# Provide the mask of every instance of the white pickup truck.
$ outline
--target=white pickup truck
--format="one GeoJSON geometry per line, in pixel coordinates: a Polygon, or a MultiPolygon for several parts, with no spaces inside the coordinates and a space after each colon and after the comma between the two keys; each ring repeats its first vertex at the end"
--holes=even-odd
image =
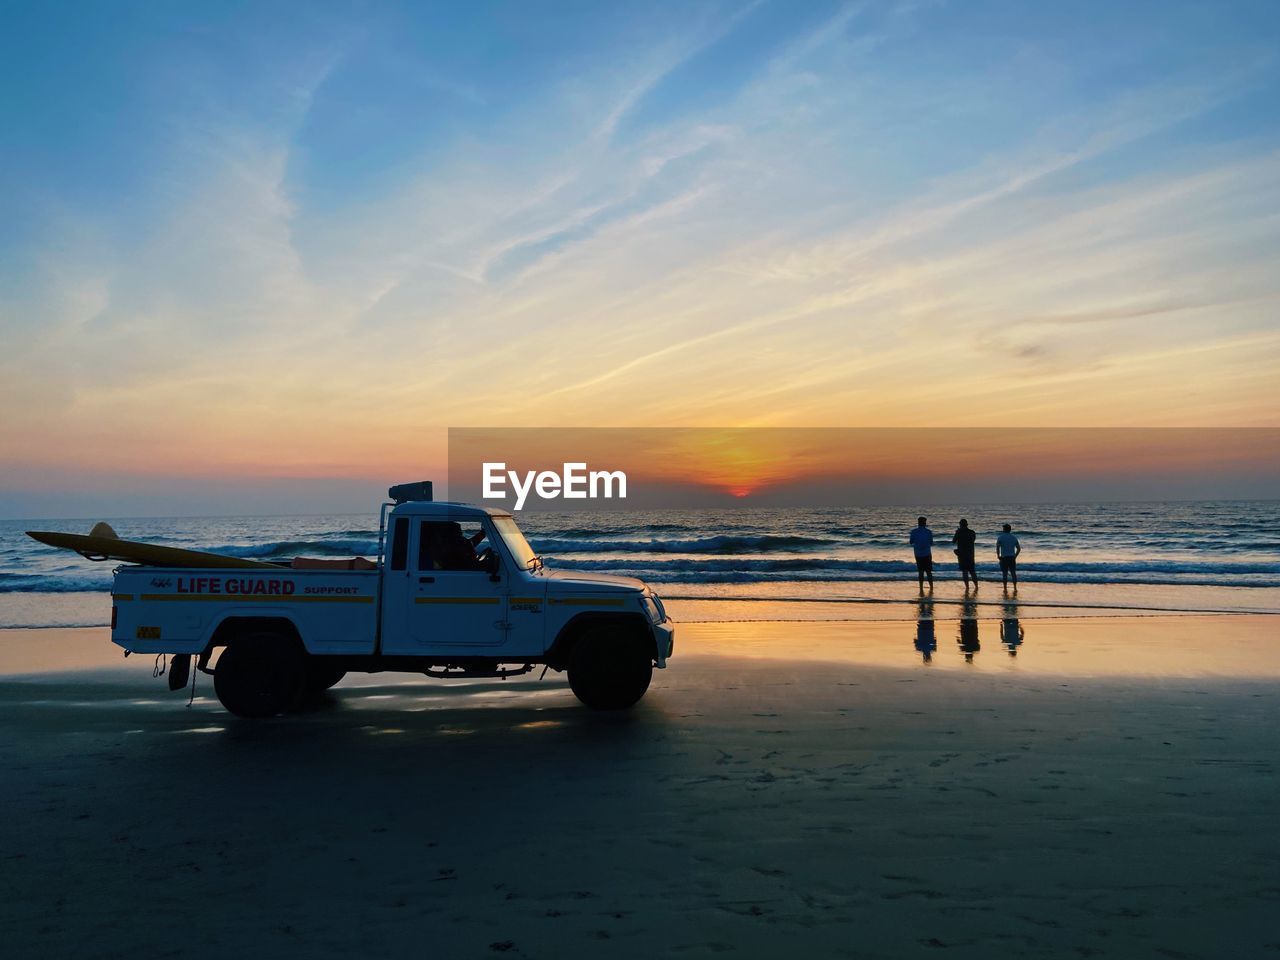
{"type": "Polygon", "coordinates": [[[126,565],[116,569],[113,587],[112,640],[128,652],[170,655],[170,688],[183,688],[192,666],[213,676],[217,697],[230,712],[243,717],[267,717],[286,711],[338,682],[348,672],[404,671],[436,677],[503,677],[530,672],[538,665],[565,672],[576,697],[592,709],[621,709],[635,704],[648,689],[653,667],[663,668],[673,650],[674,629],[656,595],[639,579],[546,570],[507,511],[430,500],[430,484],[412,484],[391,488],[392,503],[383,504],[377,563],[350,561],[350,569],[333,570],[333,561],[262,567],[230,569],[126,565]]]}

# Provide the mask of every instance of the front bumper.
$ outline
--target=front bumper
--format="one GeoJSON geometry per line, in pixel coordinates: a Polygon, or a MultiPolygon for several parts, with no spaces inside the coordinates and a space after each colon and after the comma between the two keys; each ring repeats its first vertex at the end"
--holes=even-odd
{"type": "Polygon", "coordinates": [[[672,655],[674,648],[674,640],[675,630],[674,623],[669,619],[660,623],[652,625],[656,653],[655,660],[657,668],[665,668],[667,659],[672,655]]]}

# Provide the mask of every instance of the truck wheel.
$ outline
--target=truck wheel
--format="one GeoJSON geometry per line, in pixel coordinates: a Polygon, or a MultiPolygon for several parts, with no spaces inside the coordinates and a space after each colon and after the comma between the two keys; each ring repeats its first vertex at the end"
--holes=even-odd
{"type": "Polygon", "coordinates": [[[574,695],[588,707],[601,710],[625,709],[635,704],[646,692],[652,677],[652,658],[642,642],[630,635],[607,631],[593,631],[580,639],[573,648],[568,669],[569,682],[574,695]]]}
{"type": "Polygon", "coordinates": [[[293,706],[301,693],[303,674],[301,658],[274,634],[241,637],[223,651],[214,670],[214,686],[217,697],[224,707],[234,715],[247,718],[260,718],[273,716],[293,706]]]}

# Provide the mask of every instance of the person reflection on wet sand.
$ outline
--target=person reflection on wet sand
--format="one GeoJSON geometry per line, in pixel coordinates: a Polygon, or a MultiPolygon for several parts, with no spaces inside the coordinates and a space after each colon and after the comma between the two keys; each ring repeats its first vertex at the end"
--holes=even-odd
{"type": "Polygon", "coordinates": [[[980,649],[976,602],[966,599],[962,606],[961,617],[957,641],[966,663],[972,663],[975,655],[980,649]]]}
{"type": "Polygon", "coordinates": [[[931,597],[921,597],[917,602],[918,607],[917,616],[916,633],[914,645],[916,650],[921,654],[923,662],[927,664],[932,662],[932,653],[937,650],[937,645],[933,615],[933,601],[931,597]]]}
{"type": "Polygon", "coordinates": [[[1017,657],[1017,648],[1024,642],[1025,632],[1018,619],[1018,605],[1016,600],[1010,600],[1004,604],[1001,628],[1001,642],[1006,648],[1010,657],[1017,657]]]}

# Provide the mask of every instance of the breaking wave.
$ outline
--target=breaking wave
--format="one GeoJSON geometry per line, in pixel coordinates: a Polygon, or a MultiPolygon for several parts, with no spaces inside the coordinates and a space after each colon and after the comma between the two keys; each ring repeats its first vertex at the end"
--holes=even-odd
{"type": "Polygon", "coordinates": [[[530,536],[531,545],[540,552],[549,554],[603,552],[741,554],[776,551],[781,552],[792,552],[821,549],[842,542],[833,538],[796,535],[763,534],[759,535],[721,535],[691,539],[622,540],[618,539],[579,539],[539,536],[530,536]]]}
{"type": "Polygon", "coordinates": [[[352,538],[317,540],[293,540],[244,545],[222,545],[200,549],[208,552],[250,559],[282,560],[305,555],[336,556],[352,556],[359,555],[370,557],[376,555],[378,546],[375,534],[375,539],[352,538]]]}
{"type": "MultiPolygon", "coordinates": [[[[555,569],[613,572],[659,583],[739,583],[797,581],[822,582],[882,580],[886,578],[915,578],[914,562],[893,560],[783,559],[618,559],[600,560],[555,558],[548,560],[548,566],[555,569]]],[[[1127,583],[1131,584],[1280,587],[1280,564],[1260,563],[1151,563],[1129,562],[1105,563],[1047,563],[1019,565],[1019,579],[1025,582],[1086,583],[1127,583]]],[[[999,574],[995,564],[978,567],[989,576],[999,574]]]]}
{"type": "Polygon", "coordinates": [[[0,593],[68,593],[109,591],[113,582],[109,568],[103,572],[97,574],[67,575],[23,574],[0,573],[0,593]]]}

